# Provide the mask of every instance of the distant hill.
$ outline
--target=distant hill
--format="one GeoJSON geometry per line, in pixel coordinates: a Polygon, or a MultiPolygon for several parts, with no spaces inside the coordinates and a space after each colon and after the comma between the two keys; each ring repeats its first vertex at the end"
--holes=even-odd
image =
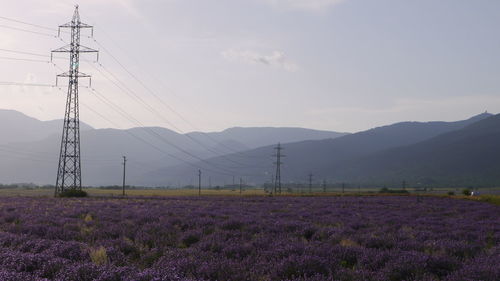
{"type": "MultiPolygon", "coordinates": [[[[0,109],[0,144],[20,142],[29,142],[41,140],[53,134],[60,134],[62,131],[63,120],[42,121],[35,119],[17,111],[11,110],[0,109]]],[[[82,131],[93,129],[88,125],[82,122],[80,125],[82,131]]]]}
{"type": "MultiPolygon", "coordinates": [[[[351,175],[346,170],[346,165],[356,160],[388,149],[416,144],[423,141],[428,140],[437,136],[461,129],[491,116],[491,114],[484,113],[462,121],[452,122],[403,122],[377,128],[333,139],[306,141],[291,143],[284,145],[286,157],[284,160],[283,177],[285,181],[301,182],[306,180],[308,173],[313,173],[316,179],[335,181],[347,181],[351,179],[347,174],[351,175]]],[[[229,174],[242,175],[249,182],[262,183],[270,180],[274,171],[273,160],[270,155],[274,152],[272,146],[267,146],[247,151],[243,153],[227,155],[223,158],[219,157],[196,163],[196,165],[205,168],[215,182],[222,183],[232,180],[229,174]],[[210,172],[210,170],[218,170],[221,174],[210,172]],[[232,162],[238,162],[239,166],[232,162]]],[[[144,178],[152,184],[158,184],[176,179],[191,178],[195,175],[195,170],[192,166],[182,165],[181,166],[165,168],[149,174],[144,178]]]]}
{"type": "MultiPolygon", "coordinates": [[[[126,130],[108,129],[92,129],[88,126],[84,125],[81,133],[82,169],[84,184],[95,185],[117,184],[121,181],[121,155],[126,155],[129,160],[129,167],[128,176],[130,184],[145,184],[140,179],[143,174],[166,167],[174,166],[189,162],[194,162],[204,159],[235,152],[239,153],[249,148],[262,143],[269,145],[280,141],[285,142],[290,138],[296,140],[316,139],[326,137],[333,137],[344,134],[339,133],[296,128],[247,128],[250,133],[245,133],[246,128],[237,128],[238,134],[227,134],[228,130],[218,133],[195,133],[191,133],[187,136],[161,127],[135,128],[126,130]]],[[[40,121],[15,111],[0,110],[0,128],[5,134],[1,133],[0,146],[0,183],[25,182],[31,182],[44,184],[54,182],[59,150],[62,121],[40,121]]]]}
{"type": "MultiPolygon", "coordinates": [[[[481,185],[500,184],[500,165],[496,159],[500,159],[500,116],[484,113],[465,120],[454,122],[402,122],[353,134],[347,134],[298,128],[233,128],[220,132],[205,133],[195,132],[183,135],[161,127],[133,128],[128,130],[106,129],[94,129],[82,124],[82,172],[85,185],[107,185],[120,183],[122,170],[121,156],[125,154],[129,158],[127,176],[129,184],[142,185],[183,185],[197,182],[197,169],[202,168],[204,184],[210,178],[213,185],[230,183],[241,176],[247,183],[260,183],[269,182],[274,172],[274,146],[278,141],[283,144],[285,156],[281,175],[285,182],[306,182],[308,173],[313,173],[316,181],[324,180],[360,184],[374,184],[399,186],[404,179],[411,185],[481,185]]],[[[49,121],[40,121],[15,111],[0,110],[0,183],[31,182],[42,184],[54,184],[60,141],[61,120],[49,121]]]]}
{"type": "Polygon", "coordinates": [[[189,133],[189,135],[198,138],[203,138],[202,134],[206,135],[209,138],[219,142],[227,140],[233,140],[235,143],[229,145],[237,145],[237,143],[249,149],[251,149],[272,144],[298,142],[298,141],[311,140],[332,139],[347,135],[347,133],[343,133],[328,131],[324,131],[301,128],[281,127],[232,127],[221,132],[209,133],[203,133],[197,132],[189,133]]]}
{"type": "Polygon", "coordinates": [[[392,183],[399,186],[403,180],[413,185],[432,186],[439,185],[470,186],[490,186],[500,184],[500,115],[496,115],[467,126],[462,129],[444,134],[416,144],[387,150],[362,158],[348,165],[339,172],[344,178],[360,182],[383,183],[392,183]]]}

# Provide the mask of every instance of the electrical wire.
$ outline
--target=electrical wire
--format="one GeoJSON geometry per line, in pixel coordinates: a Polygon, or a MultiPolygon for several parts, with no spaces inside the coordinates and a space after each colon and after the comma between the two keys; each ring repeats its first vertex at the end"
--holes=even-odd
{"type": "Polygon", "coordinates": [[[36,53],[25,51],[21,51],[8,49],[0,48],[0,52],[1,51],[12,53],[22,54],[35,56],[44,57],[51,57],[48,55],[44,54],[36,53]]]}
{"type": "MultiPolygon", "coordinates": [[[[102,64],[99,64],[103,69],[105,71],[115,79],[120,85],[111,79],[98,68],[91,64],[96,70],[102,74],[104,78],[111,82],[122,91],[131,97],[139,102],[150,112],[156,115],[163,120],[182,133],[184,133],[179,129],[156,110],[151,106],[147,103],[138,95],[121,81],[118,77],[105,68],[102,64]]],[[[198,140],[187,134],[182,134],[191,140],[201,146],[208,151],[215,154],[215,156],[221,157],[230,162],[239,166],[234,168],[252,167],[230,159],[227,155],[218,155],[218,152],[208,147],[204,144],[198,140]]]]}
{"type": "MultiPolygon", "coordinates": [[[[125,132],[133,137],[146,144],[152,147],[158,151],[161,152],[170,157],[187,164],[197,169],[203,169],[217,174],[228,175],[233,175],[233,173],[228,173],[217,171],[212,170],[205,167],[203,167],[203,168],[183,159],[172,154],[164,150],[142,138],[134,134],[129,130],[124,130],[124,132],[125,132]]],[[[86,108],[94,113],[114,126],[117,126],[117,124],[104,116],[97,111],[83,104],[86,108]]],[[[105,100],[101,100],[101,101],[109,106],[114,110],[118,112],[122,115],[120,110],[116,109],[111,105],[106,102],[105,100]]],[[[97,93],[95,89],[90,89],[94,92],[97,93]]],[[[144,128],[146,127],[141,127],[144,128]]]]}
{"type": "Polygon", "coordinates": [[[18,82],[0,81],[0,85],[3,86],[31,86],[48,87],[57,87],[56,85],[50,84],[29,83],[18,82]]]}
{"type": "Polygon", "coordinates": [[[21,61],[32,62],[33,62],[50,63],[52,62],[48,61],[42,60],[32,59],[18,58],[8,57],[0,56],[0,59],[7,60],[21,61]]]}
{"type": "MultiPolygon", "coordinates": [[[[156,137],[167,144],[187,155],[201,162],[205,163],[209,165],[216,166],[220,170],[231,175],[235,174],[235,172],[219,166],[213,163],[211,163],[205,159],[199,157],[171,142],[150,128],[146,126],[126,112],[95,89],[91,87],[91,89],[101,101],[105,103],[125,118],[135,123],[142,129],[149,133],[151,135],[156,137]]],[[[192,163],[182,160],[181,161],[194,165],[192,163]]]]}
{"type": "MultiPolygon", "coordinates": [[[[185,122],[198,131],[201,131],[173,108],[166,103],[135,75],[128,70],[119,60],[100,43],[94,38],[92,38],[96,44],[98,44],[105,52],[109,54],[111,58],[117,62],[130,76],[140,84],[165,107],[169,110],[175,114],[185,122]]],[[[40,25],[2,16],[0,16],[0,19],[2,19],[35,27],[53,31],[58,31],[58,29],[53,28],[40,25]]],[[[204,136],[213,141],[214,143],[226,148],[229,151],[238,155],[243,155],[244,157],[248,157],[248,155],[244,155],[242,151],[237,151],[228,146],[224,144],[219,142],[210,136],[206,134],[201,134],[204,136]]],[[[58,38],[64,42],[64,41],[61,37],[52,35],[9,26],[0,25],[0,27],[10,28],[15,30],[54,37],[58,38]]],[[[217,155],[220,153],[215,151],[213,148],[209,148],[192,136],[184,133],[184,135],[213,153],[217,155]]],[[[118,46],[104,30],[102,30],[103,32],[114,44],[118,46]]],[[[167,123],[175,127],[171,122],[167,121],[167,123]]],[[[182,131],[180,129],[176,128],[178,131],[182,131]]],[[[35,55],[42,56],[46,56],[37,54],[35,55]]],[[[236,161],[230,160],[228,160],[234,162],[236,161]]],[[[102,64],[100,64],[103,68],[102,64]]]]}
{"type": "MultiPolygon", "coordinates": [[[[138,82],[152,95],[161,103],[171,111],[173,112],[186,122],[191,123],[171,107],[167,104],[157,95],[144,83],[136,76],[132,73],[110,52],[96,40],[92,39],[107,53],[132,77],[138,82]]],[[[137,95],[130,90],[130,88],[126,87],[123,82],[110,72],[101,64],[99,65],[109,73],[141,102],[151,112],[159,116],[163,120],[179,131],[183,132],[182,131],[156,111],[154,108],[149,105],[142,99],[137,95]]],[[[229,158],[227,156],[221,155],[214,149],[207,146],[192,136],[188,134],[182,134],[191,140],[216,155],[224,158],[230,162],[234,163],[240,166],[245,166],[245,164],[240,163],[229,158]]],[[[52,36],[47,34],[42,33],[19,28],[8,26],[0,25],[2,27],[10,28],[15,30],[45,35],[52,36]]],[[[41,27],[43,26],[22,21],[4,17],[0,17],[1,18],[12,21],[36,27],[41,27]]],[[[44,55],[32,53],[10,50],[2,49],[5,51],[34,55],[38,56],[47,57],[44,55]]],[[[62,38],[57,36],[53,36],[59,39],[64,42],[62,38]]],[[[45,29],[52,30],[56,30],[51,28],[43,27],[45,29]]],[[[224,146],[221,142],[219,145],[224,146]]]]}
{"type": "MultiPolygon", "coordinates": [[[[197,131],[202,131],[195,126],[186,118],[166,103],[150,88],[140,79],[135,75],[128,70],[117,58],[100,43],[94,38],[90,38],[98,45],[123,69],[135,80],[161,104],[170,111],[172,112],[189,125],[197,131]]],[[[248,158],[249,156],[240,151],[235,150],[224,144],[216,140],[207,134],[201,134],[212,141],[216,144],[225,148],[232,153],[248,158]]],[[[188,134],[184,134],[192,139],[196,139],[188,134]]],[[[153,76],[147,75],[151,78],[153,76]]],[[[220,153],[215,153],[218,154],[220,153]]]]}
{"type": "MultiPolygon", "coordinates": [[[[180,117],[186,122],[188,122],[187,120],[164,102],[144,83],[137,77],[126,68],[121,63],[117,58],[113,56],[111,52],[107,51],[107,49],[94,39],[95,42],[106,52],[131,76],[166,107],[170,110],[175,113],[180,117]]],[[[0,25],[0,27],[8,28],[19,31],[48,36],[58,38],[65,42],[62,38],[50,34],[33,31],[15,27],[4,25],[0,25]]],[[[45,86],[56,87],[53,85],[40,84],[30,83],[7,82],[0,82],[0,85],[32,86],[45,86]]],[[[0,49],[4,51],[16,53],[26,54],[36,56],[47,57],[49,56],[34,53],[17,51],[4,49],[0,49]]],[[[179,150],[203,162],[207,162],[207,161],[192,154],[186,151],[181,148],[170,143],[179,150]]],[[[38,25],[29,23],[22,21],[2,17],[1,18],[36,27],[43,27],[38,25]]],[[[138,99],[143,101],[145,107],[149,108],[149,110],[161,116],[154,108],[145,103],[139,96],[135,95],[138,99]]],[[[202,145],[200,142],[193,137],[186,134],[184,135],[188,137],[199,144],[202,145]]],[[[234,161],[227,159],[238,164],[242,164],[234,161]]],[[[56,29],[46,28],[45,29],[54,30],[56,29]]],[[[122,82],[120,83],[127,88],[122,82]]],[[[25,60],[24,58],[19,60],[25,60]]],[[[105,68],[101,64],[101,67],[105,68]]],[[[216,154],[218,153],[212,150],[216,154]]],[[[116,78],[117,77],[113,75],[116,78]]]]}
{"type": "Polygon", "coordinates": [[[10,21],[27,25],[40,28],[43,29],[54,31],[58,31],[58,29],[48,27],[36,24],[30,23],[23,21],[10,18],[2,16],[0,16],[0,19],[2,19],[10,21]]]}
{"type": "Polygon", "coordinates": [[[46,36],[55,38],[59,37],[57,35],[53,35],[51,34],[34,31],[29,30],[21,28],[9,26],[7,25],[0,25],[1,28],[5,28],[15,30],[24,32],[29,33],[46,36]]]}

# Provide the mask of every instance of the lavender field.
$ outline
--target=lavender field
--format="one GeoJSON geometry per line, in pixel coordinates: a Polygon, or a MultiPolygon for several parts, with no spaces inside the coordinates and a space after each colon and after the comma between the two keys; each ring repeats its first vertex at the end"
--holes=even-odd
{"type": "Polygon", "coordinates": [[[279,198],[257,197],[240,198],[232,197],[202,197],[106,199],[95,198],[75,199],[31,198],[24,197],[0,198],[0,280],[259,280],[493,280],[500,280],[500,207],[486,203],[442,198],[426,197],[419,200],[415,197],[287,197],[279,198]]]}

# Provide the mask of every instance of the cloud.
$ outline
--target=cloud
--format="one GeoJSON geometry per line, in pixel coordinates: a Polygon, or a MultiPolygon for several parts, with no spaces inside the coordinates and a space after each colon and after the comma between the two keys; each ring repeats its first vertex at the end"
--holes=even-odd
{"type": "Polygon", "coordinates": [[[283,52],[279,51],[275,51],[268,55],[261,54],[254,51],[244,50],[238,50],[230,49],[222,52],[222,56],[227,59],[231,61],[237,61],[246,63],[251,64],[257,64],[280,68],[290,72],[298,71],[298,66],[293,62],[289,60],[283,52]]]}
{"type": "Polygon", "coordinates": [[[264,0],[272,5],[279,7],[283,7],[291,9],[303,10],[316,11],[327,9],[342,3],[347,0],[264,0]]]}

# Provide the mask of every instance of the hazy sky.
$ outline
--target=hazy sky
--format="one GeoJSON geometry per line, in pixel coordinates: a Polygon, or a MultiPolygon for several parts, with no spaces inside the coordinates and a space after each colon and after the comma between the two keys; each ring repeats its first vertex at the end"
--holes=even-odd
{"type": "MultiPolygon", "coordinates": [[[[500,113],[500,0],[187,0],[83,0],[79,2],[82,21],[95,26],[95,38],[101,45],[84,36],[81,44],[101,50],[100,63],[163,117],[156,115],[108,81],[97,69],[105,71],[87,56],[89,62],[81,62],[81,71],[93,75],[92,86],[144,125],[157,125],[172,128],[167,119],[183,132],[196,130],[213,131],[235,126],[293,126],[352,132],[399,121],[458,120],[486,111],[500,113]],[[101,47],[113,53],[123,66],[148,86],[148,91],[132,78],[101,47]],[[154,93],[183,117],[177,116],[149,93],[154,93]]],[[[43,87],[0,86],[0,108],[15,109],[44,120],[62,118],[64,110],[65,91],[43,87]]],[[[0,0],[0,16],[54,28],[69,21],[73,12],[74,1],[50,0],[0,0]]],[[[46,54],[65,43],[57,38],[12,29],[17,28],[51,34],[56,32],[17,23],[0,18],[0,49],[46,54]]],[[[45,61],[49,58],[0,51],[0,81],[53,84],[59,69],[48,63],[18,61],[6,58],[27,58],[45,61]]],[[[87,89],[81,89],[81,119],[96,127],[115,127],[89,109],[93,108],[122,128],[138,126],[119,115],[87,89]]],[[[66,70],[68,61],[55,60],[59,68],[66,70]]]]}

